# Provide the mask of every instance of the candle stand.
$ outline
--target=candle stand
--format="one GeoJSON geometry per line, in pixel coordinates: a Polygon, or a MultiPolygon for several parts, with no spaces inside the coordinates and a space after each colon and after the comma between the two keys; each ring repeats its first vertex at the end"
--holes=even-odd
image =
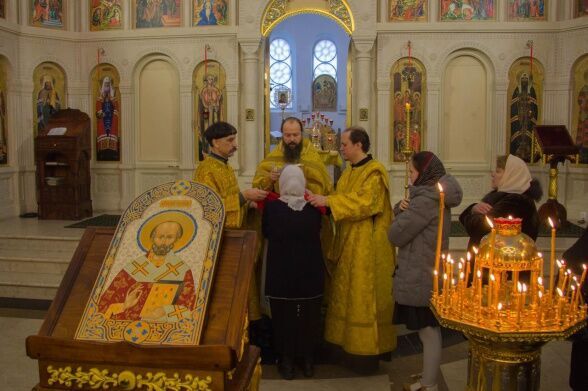
{"type": "Polygon", "coordinates": [[[435,274],[442,278],[442,290],[436,289],[431,300],[431,308],[441,325],[464,333],[470,342],[466,391],[493,391],[497,390],[520,391],[538,391],[540,380],[540,361],[541,347],[550,340],[567,338],[585,326],[586,306],[582,301],[580,290],[585,274],[580,282],[568,271],[559,274],[557,284],[547,290],[543,285],[543,259],[532,239],[521,231],[522,219],[498,218],[493,221],[497,228],[483,238],[472,270],[469,260],[454,261],[448,254],[436,268],[435,274]],[[469,285],[470,271],[474,280],[469,285]],[[458,272],[457,279],[454,275],[454,270],[458,272]]]}

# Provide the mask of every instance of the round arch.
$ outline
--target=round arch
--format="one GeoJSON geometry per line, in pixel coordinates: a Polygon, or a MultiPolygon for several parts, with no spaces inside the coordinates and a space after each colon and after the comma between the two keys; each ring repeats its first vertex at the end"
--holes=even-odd
{"type": "Polygon", "coordinates": [[[355,25],[352,13],[348,3],[344,0],[330,0],[324,3],[318,4],[314,7],[310,7],[304,2],[296,5],[296,1],[282,0],[271,0],[266,7],[262,15],[261,24],[261,32],[262,36],[267,37],[274,27],[284,20],[290,17],[301,14],[315,14],[327,17],[333,20],[337,23],[350,35],[354,32],[355,25]]]}

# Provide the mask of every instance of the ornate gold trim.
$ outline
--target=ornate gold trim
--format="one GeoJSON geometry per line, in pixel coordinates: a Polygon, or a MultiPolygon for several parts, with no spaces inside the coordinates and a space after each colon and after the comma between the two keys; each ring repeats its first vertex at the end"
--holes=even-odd
{"type": "Polygon", "coordinates": [[[135,374],[131,371],[127,370],[116,373],[109,374],[109,369],[104,369],[92,368],[85,372],[79,366],[74,373],[72,367],[68,366],[64,368],[55,368],[51,365],[46,368],[51,377],[46,381],[50,386],[55,384],[81,388],[86,384],[92,389],[107,389],[113,387],[119,387],[124,390],[132,390],[144,388],[148,390],[164,390],[191,391],[211,391],[212,378],[208,375],[203,379],[189,374],[185,374],[182,379],[179,374],[175,373],[169,377],[163,372],[140,374],[135,374]]]}
{"type": "Polygon", "coordinates": [[[285,19],[300,14],[315,14],[328,17],[332,19],[344,28],[347,33],[351,35],[354,30],[354,20],[348,3],[344,0],[327,0],[327,10],[319,8],[306,7],[298,9],[290,10],[288,6],[289,0],[273,0],[268,5],[263,13],[261,25],[261,33],[264,37],[268,35],[275,26],[285,19]]]}

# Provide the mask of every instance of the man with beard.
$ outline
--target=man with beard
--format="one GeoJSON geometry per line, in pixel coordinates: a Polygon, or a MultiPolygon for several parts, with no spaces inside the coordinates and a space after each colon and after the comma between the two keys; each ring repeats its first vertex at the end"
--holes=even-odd
{"type": "MultiPolygon", "coordinates": [[[[226,216],[225,223],[225,228],[238,228],[242,226],[248,207],[249,201],[261,201],[268,195],[267,191],[261,189],[253,188],[240,191],[238,183],[233,168],[229,165],[228,160],[237,150],[236,136],[237,132],[236,128],[230,124],[222,121],[210,125],[203,134],[210,147],[210,152],[196,168],[193,180],[206,185],[219,194],[223,201],[226,216]]],[[[261,318],[261,311],[258,297],[256,280],[253,278],[250,285],[248,302],[249,320],[254,321],[261,318]]]]}
{"type": "Polygon", "coordinates": [[[194,279],[189,266],[178,257],[173,250],[176,243],[184,234],[182,226],[177,221],[165,221],[156,225],[150,233],[151,248],[146,254],[126,263],[100,298],[98,305],[98,311],[104,314],[105,319],[124,320],[145,320],[169,322],[174,322],[186,318],[191,318],[191,313],[194,307],[195,297],[194,279]]]}
{"type": "MultiPolygon", "coordinates": [[[[537,97],[532,78],[528,73],[524,72],[520,75],[519,84],[512,93],[510,125],[511,129],[510,146],[510,153],[522,159],[526,162],[532,162],[536,161],[536,156],[531,156],[532,152],[532,133],[538,119],[538,110],[537,97]]],[[[533,152],[537,155],[537,149],[533,152]]]]}
{"type": "Polygon", "coordinates": [[[291,164],[299,164],[305,176],[308,190],[315,194],[329,194],[332,189],[332,185],[331,180],[326,168],[317,151],[309,140],[303,138],[303,124],[297,117],[288,117],[282,123],[281,127],[282,137],[282,141],[258,166],[253,181],[252,186],[258,188],[279,193],[279,185],[278,181],[281,169],[286,165],[291,164]]]}

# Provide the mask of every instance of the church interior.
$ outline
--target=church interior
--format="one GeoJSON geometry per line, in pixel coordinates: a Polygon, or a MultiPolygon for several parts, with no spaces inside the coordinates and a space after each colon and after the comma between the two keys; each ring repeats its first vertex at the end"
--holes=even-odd
{"type": "MultiPolygon", "coordinates": [[[[461,212],[488,192],[497,156],[511,153],[523,159],[544,193],[537,207],[552,199],[564,206],[570,226],[558,236],[555,251],[558,257],[575,242],[588,223],[588,1],[582,0],[89,0],[0,0],[0,321],[2,349],[0,360],[0,390],[29,390],[40,380],[37,365],[25,352],[25,338],[38,331],[88,224],[74,225],[88,218],[99,217],[99,225],[114,226],[133,200],[162,183],[193,179],[194,171],[210,150],[203,131],[214,122],[225,121],[237,127],[237,150],[229,161],[242,188],[251,187],[258,163],[281,142],[280,124],[285,117],[298,117],[335,181],[346,166],[338,152],[341,131],[354,124],[365,128],[371,140],[370,152],[387,170],[392,206],[405,196],[406,152],[433,151],[464,189],[461,205],[452,209],[451,252],[463,257],[469,238],[456,225],[461,212]],[[575,152],[550,166],[534,127],[557,128],[575,152]],[[64,132],[75,137],[75,143],[59,146],[52,144],[64,132]],[[66,189],[62,181],[77,183],[66,189]],[[70,114],[79,125],[70,125],[70,114]],[[327,133],[313,133],[318,127],[327,133]]],[[[390,361],[381,361],[378,373],[363,377],[346,368],[319,362],[313,379],[282,380],[274,365],[264,363],[260,390],[400,390],[408,375],[418,372],[423,349],[415,332],[398,327],[398,346],[390,361]]],[[[445,330],[439,390],[465,390],[469,344],[461,333],[445,330]]],[[[560,340],[547,343],[541,351],[541,390],[568,390],[571,342],[560,340]]],[[[548,255],[550,251],[549,229],[544,229],[536,241],[538,250],[548,255]]]]}

